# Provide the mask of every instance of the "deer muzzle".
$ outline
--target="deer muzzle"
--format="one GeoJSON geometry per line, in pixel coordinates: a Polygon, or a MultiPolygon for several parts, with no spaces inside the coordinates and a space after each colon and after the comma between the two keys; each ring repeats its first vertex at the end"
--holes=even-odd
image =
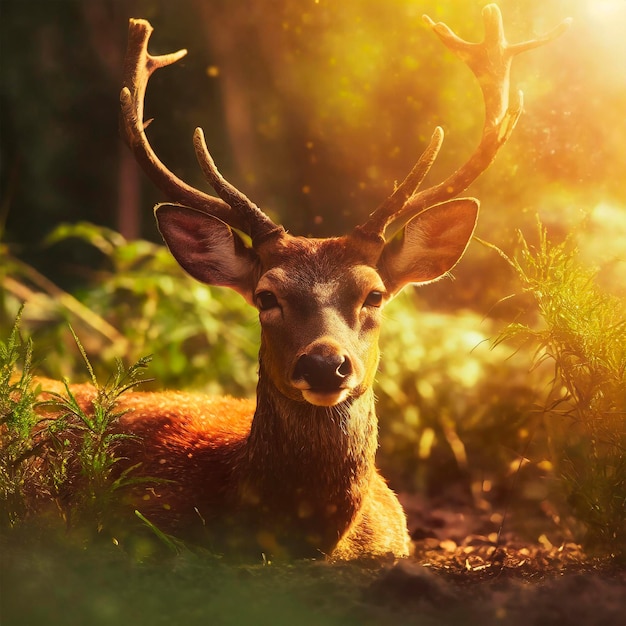
{"type": "Polygon", "coordinates": [[[291,377],[293,386],[300,390],[305,400],[310,403],[319,406],[332,406],[345,400],[355,386],[355,381],[353,361],[348,354],[342,352],[338,347],[327,344],[316,344],[297,358],[291,377]]]}

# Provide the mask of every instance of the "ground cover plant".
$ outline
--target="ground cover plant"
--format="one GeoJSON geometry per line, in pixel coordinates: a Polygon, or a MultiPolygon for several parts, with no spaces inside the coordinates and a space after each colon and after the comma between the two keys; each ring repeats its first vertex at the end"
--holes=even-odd
{"type": "Polygon", "coordinates": [[[59,390],[46,389],[46,379],[39,381],[33,378],[32,341],[22,339],[19,326],[21,310],[7,340],[0,343],[0,500],[3,528],[10,529],[27,522],[34,516],[49,516],[53,511],[68,529],[89,528],[96,534],[109,527],[117,512],[116,505],[123,500],[119,493],[148,479],[132,477],[134,466],[117,473],[113,470],[120,459],[117,453],[118,444],[129,436],[115,428],[122,414],[116,407],[119,396],[140,384],[149,358],[144,358],[127,368],[118,362],[114,372],[105,384],[99,384],[79,338],[74,337],[95,391],[90,410],[80,405],[66,380],[56,386],[59,390]]]}
{"type": "Polygon", "coordinates": [[[1,442],[0,461],[0,526],[4,528],[14,526],[26,513],[26,492],[30,482],[36,479],[37,473],[33,463],[36,447],[34,430],[39,418],[34,408],[37,393],[33,388],[31,369],[32,361],[32,342],[22,342],[18,332],[19,316],[7,340],[0,343],[0,438],[1,442]]]}

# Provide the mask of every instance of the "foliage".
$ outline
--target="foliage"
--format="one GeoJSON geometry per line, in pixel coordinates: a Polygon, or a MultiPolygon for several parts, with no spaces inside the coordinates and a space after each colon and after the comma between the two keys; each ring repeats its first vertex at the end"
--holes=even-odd
{"type": "Polygon", "coordinates": [[[252,310],[237,294],[198,283],[184,274],[164,247],[140,240],[130,242],[114,231],[85,223],[58,226],[47,238],[47,246],[52,247],[69,242],[93,248],[103,257],[102,269],[90,275],[90,282],[73,294],[66,293],[23,262],[19,262],[6,251],[6,259],[14,261],[5,265],[3,281],[7,288],[4,302],[0,302],[0,321],[14,315],[20,301],[27,301],[22,323],[32,332],[37,346],[46,350],[46,358],[40,363],[40,371],[54,378],[81,376],[84,370],[83,359],[68,328],[68,321],[76,328],[98,374],[106,375],[106,363],[119,358],[134,362],[149,352],[156,355],[150,370],[162,387],[200,387],[212,393],[253,394],[256,382],[255,367],[258,343],[258,327],[252,310]]]}
{"type": "Polygon", "coordinates": [[[411,492],[424,491],[435,494],[460,481],[468,492],[480,497],[483,483],[501,483],[508,474],[508,468],[528,441],[529,406],[537,399],[534,387],[541,388],[543,372],[537,372],[529,377],[527,362],[522,353],[513,359],[504,348],[489,350],[489,338],[496,333],[495,322],[468,312],[452,315],[419,311],[421,304],[414,293],[403,296],[389,307],[381,338],[382,362],[377,381],[378,412],[381,423],[381,463],[396,487],[411,492]]]}
{"type": "Polygon", "coordinates": [[[560,474],[570,509],[576,521],[584,525],[586,546],[609,553],[626,556],[626,312],[622,301],[600,289],[595,282],[595,275],[577,262],[577,252],[569,238],[559,245],[548,241],[546,229],[540,225],[537,245],[532,247],[520,233],[520,252],[512,259],[508,259],[521,281],[525,291],[532,295],[543,321],[543,328],[532,328],[525,324],[513,323],[503,332],[498,341],[512,340],[531,342],[537,347],[536,361],[552,360],[554,364],[555,383],[552,396],[547,403],[545,417],[550,439],[552,461],[560,474]]]}
{"type": "Polygon", "coordinates": [[[93,387],[93,397],[86,407],[80,404],[66,380],[63,384],[64,392],[42,391],[40,385],[35,386],[32,371],[32,340],[23,341],[19,334],[19,315],[7,341],[0,343],[0,504],[2,526],[14,527],[28,519],[31,509],[47,508],[45,503],[54,501],[64,522],[70,526],[78,526],[100,532],[116,513],[124,490],[150,478],[133,476],[136,465],[115,472],[119,459],[117,453],[118,445],[131,435],[120,433],[117,424],[124,413],[116,408],[119,397],[142,382],[140,377],[150,359],[143,358],[127,369],[118,361],[115,373],[104,385],[100,385],[78,338],[74,336],[90,376],[93,387]]]}
{"type": "Polygon", "coordinates": [[[53,419],[47,427],[48,444],[54,451],[44,468],[66,481],[71,475],[71,465],[77,460],[75,472],[80,476],[78,487],[70,484],[70,489],[76,489],[77,493],[68,497],[62,483],[57,490],[65,495],[63,508],[67,523],[74,523],[76,518],[94,520],[100,529],[106,517],[110,516],[119,491],[150,479],[134,477],[133,472],[138,466],[131,466],[120,472],[113,472],[119,460],[116,450],[120,442],[132,436],[118,431],[116,424],[126,412],[117,410],[117,403],[120,396],[143,382],[140,377],[150,361],[146,356],[127,368],[118,360],[115,372],[105,385],[100,385],[79,339],[74,335],[77,344],[84,359],[95,392],[89,407],[81,406],[66,379],[64,383],[64,394],[52,391],[47,392],[48,399],[40,403],[39,407],[43,412],[52,411],[53,419]]]}
{"type": "Polygon", "coordinates": [[[6,342],[0,342],[0,527],[12,526],[25,514],[27,506],[25,495],[27,488],[37,477],[37,468],[33,458],[36,447],[35,427],[39,419],[34,408],[37,392],[33,387],[31,368],[32,364],[32,341],[23,341],[19,333],[19,315],[6,342]]]}

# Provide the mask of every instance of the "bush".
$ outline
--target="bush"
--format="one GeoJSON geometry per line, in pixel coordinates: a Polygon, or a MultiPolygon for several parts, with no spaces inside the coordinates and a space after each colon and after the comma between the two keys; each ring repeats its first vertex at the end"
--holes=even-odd
{"type": "Polygon", "coordinates": [[[551,361],[554,367],[554,386],[545,406],[545,420],[552,461],[560,478],[570,517],[570,526],[576,537],[583,540],[588,549],[626,558],[626,312],[623,302],[598,288],[593,272],[581,266],[577,259],[577,251],[570,238],[559,244],[550,243],[545,228],[539,225],[538,245],[532,247],[520,233],[520,250],[513,259],[507,259],[522,282],[524,290],[532,295],[543,322],[543,327],[534,328],[518,323],[511,324],[502,334],[499,341],[510,340],[531,343],[536,349],[536,362],[551,361]]]}
{"type": "Polygon", "coordinates": [[[70,294],[53,285],[39,274],[4,251],[2,280],[8,287],[0,315],[0,319],[12,320],[22,301],[27,302],[22,319],[22,326],[31,333],[39,350],[46,353],[39,366],[40,373],[55,378],[69,377],[75,380],[85,375],[83,359],[69,330],[68,322],[75,328],[98,375],[107,377],[108,364],[119,358],[130,364],[148,354],[154,354],[151,372],[160,387],[184,388],[200,388],[209,392],[251,396],[256,388],[256,366],[259,330],[254,311],[235,293],[201,284],[184,274],[164,246],[144,241],[129,242],[116,232],[89,224],[62,225],[48,237],[47,244],[53,246],[69,239],[78,239],[98,249],[103,257],[102,268],[89,276],[89,282],[70,294]]]}
{"type": "Polygon", "coordinates": [[[528,353],[511,356],[510,349],[500,346],[492,350],[492,339],[497,333],[495,322],[470,312],[453,315],[420,311],[420,303],[415,292],[409,292],[390,305],[381,336],[382,362],[377,381],[377,411],[380,417],[381,441],[380,462],[395,488],[404,491],[424,491],[433,495],[461,482],[469,496],[483,498],[483,486],[502,484],[508,477],[510,467],[517,462],[530,437],[532,414],[529,409],[538,399],[546,378],[543,371],[528,372],[528,353]]]}

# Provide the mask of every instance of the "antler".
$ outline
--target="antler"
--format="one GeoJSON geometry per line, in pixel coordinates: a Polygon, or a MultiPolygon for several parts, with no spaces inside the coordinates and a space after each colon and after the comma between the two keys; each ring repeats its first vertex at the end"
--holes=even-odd
{"type": "Polygon", "coordinates": [[[217,169],[205,143],[202,130],[197,128],[194,135],[194,144],[196,155],[205,175],[220,199],[202,192],[188,185],[174,174],[159,160],[147,139],[145,130],[151,121],[143,122],[143,108],[147,83],[153,72],[160,68],[173,64],[187,54],[185,49],[166,55],[154,56],[148,53],[148,42],[153,29],[148,20],[130,19],[127,51],[124,64],[124,80],[121,95],[120,132],[145,172],[157,187],[161,189],[170,200],[207,213],[250,236],[254,245],[270,236],[283,232],[282,227],[278,226],[242,193],[225,180],[217,169]]]}
{"type": "Polygon", "coordinates": [[[429,145],[405,180],[399,185],[392,195],[374,211],[366,222],[355,229],[356,233],[369,239],[388,240],[416,215],[428,207],[454,197],[466,189],[492,162],[501,146],[506,142],[515,126],[522,110],[523,94],[519,90],[513,103],[509,106],[510,69],[513,57],[520,53],[537,47],[554,39],[563,33],[571,23],[570,19],[565,20],[549,33],[535,39],[512,45],[507,43],[504,32],[501,13],[497,5],[491,4],[483,8],[485,35],[483,43],[472,43],[459,38],[446,24],[433,22],[426,14],[423,19],[434,31],[446,46],[467,64],[477,78],[482,91],[485,104],[485,120],[480,143],[466,163],[441,183],[420,192],[416,191],[434,162],[443,141],[443,130],[437,126],[429,145]]]}

